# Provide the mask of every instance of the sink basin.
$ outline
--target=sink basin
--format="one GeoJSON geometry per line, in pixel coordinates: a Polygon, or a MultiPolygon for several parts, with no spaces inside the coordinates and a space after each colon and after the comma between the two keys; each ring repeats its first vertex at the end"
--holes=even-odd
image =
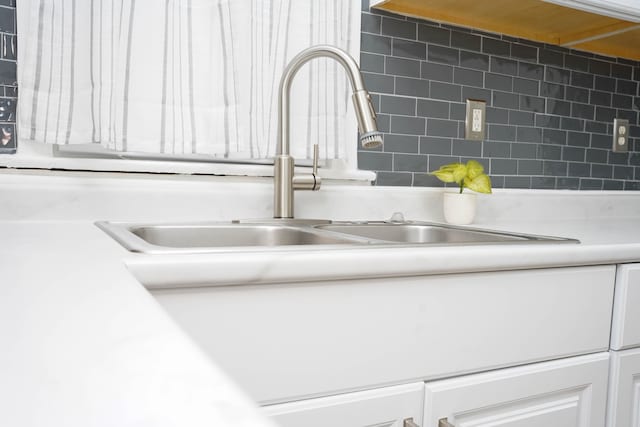
{"type": "Polygon", "coordinates": [[[556,238],[533,236],[458,228],[432,224],[419,224],[371,223],[357,224],[351,223],[349,224],[339,224],[319,225],[315,228],[372,239],[398,243],[419,244],[454,244],[515,242],[536,241],[548,241],[556,238]]]}
{"type": "Polygon", "coordinates": [[[323,232],[311,227],[299,226],[292,226],[284,224],[242,224],[235,222],[198,224],[161,225],[143,225],[101,222],[96,224],[131,252],[158,253],[204,252],[220,250],[231,250],[235,248],[260,247],[269,247],[319,245],[339,245],[361,243],[367,243],[366,239],[356,236],[323,232]]]}
{"type": "Polygon", "coordinates": [[[342,248],[354,246],[362,247],[399,246],[428,246],[557,243],[580,243],[576,240],[561,238],[510,233],[421,222],[334,222],[323,220],[262,220],[250,221],[217,222],[194,224],[137,224],[102,222],[95,223],[128,250],[132,252],[165,254],[174,253],[202,253],[250,250],[276,250],[283,247],[310,248],[342,248]]]}
{"type": "Polygon", "coordinates": [[[269,224],[259,225],[228,224],[230,225],[170,226],[147,226],[131,228],[130,232],[152,245],[176,248],[205,247],[268,246],[297,245],[331,244],[341,244],[358,242],[362,240],[347,236],[340,236],[323,233],[319,233],[313,229],[269,224]]]}

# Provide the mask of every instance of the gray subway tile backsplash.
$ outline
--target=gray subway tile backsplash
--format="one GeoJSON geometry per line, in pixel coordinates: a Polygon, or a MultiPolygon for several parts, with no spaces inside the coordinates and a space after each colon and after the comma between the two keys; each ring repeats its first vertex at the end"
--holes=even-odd
{"type": "Polygon", "coordinates": [[[517,75],[517,68],[518,66],[517,61],[495,56],[490,57],[490,70],[493,72],[502,74],[513,75],[517,75]]]}
{"type": "Polygon", "coordinates": [[[385,56],[383,55],[375,54],[361,53],[360,64],[361,71],[371,72],[378,73],[384,73],[385,61],[385,56]]]}
{"type": "Polygon", "coordinates": [[[452,65],[459,65],[460,60],[459,55],[459,50],[447,47],[436,45],[429,45],[427,49],[428,49],[427,59],[430,62],[440,63],[452,65]]]}
{"type": "Polygon", "coordinates": [[[12,34],[16,34],[16,12],[15,7],[0,7],[0,32],[12,34]]]}
{"type": "Polygon", "coordinates": [[[375,184],[383,186],[412,186],[413,182],[413,174],[406,172],[381,172],[377,172],[377,176],[375,184]]]}
{"type": "Polygon", "coordinates": [[[427,80],[433,80],[447,82],[453,82],[453,66],[446,65],[430,62],[423,62],[421,65],[421,78],[427,80]]]}
{"type": "Polygon", "coordinates": [[[412,117],[397,115],[391,117],[391,122],[390,129],[391,133],[399,134],[420,135],[425,135],[426,119],[421,117],[412,117]]]}
{"type": "Polygon", "coordinates": [[[393,170],[396,171],[423,172],[427,166],[428,160],[428,155],[393,153],[393,170]]]}
{"type": "Polygon", "coordinates": [[[424,60],[426,59],[426,53],[425,44],[418,42],[401,39],[393,39],[392,44],[392,55],[396,57],[400,57],[424,60]]]}
{"type": "Polygon", "coordinates": [[[533,79],[542,80],[544,77],[544,66],[523,62],[518,62],[518,75],[522,77],[533,79]]]}
{"type": "Polygon", "coordinates": [[[446,119],[450,119],[450,111],[452,107],[459,104],[450,103],[443,101],[434,100],[430,99],[417,99],[417,115],[424,117],[446,119]]]}
{"type": "Polygon", "coordinates": [[[441,182],[426,173],[447,163],[472,159],[482,162],[491,176],[494,188],[532,188],[586,190],[640,190],[640,126],[638,115],[640,108],[640,62],[617,58],[610,58],[560,47],[423,20],[363,8],[362,19],[361,62],[367,84],[379,109],[379,124],[385,135],[385,144],[380,152],[361,151],[358,158],[361,169],[380,171],[375,185],[418,186],[444,186],[441,182]],[[469,98],[487,101],[487,139],[481,142],[464,140],[465,101],[469,98]],[[630,153],[611,152],[613,123],[615,117],[630,119],[630,153]]]}
{"type": "Polygon", "coordinates": [[[391,75],[418,78],[420,77],[420,61],[411,59],[391,57],[390,55],[385,58],[385,72],[391,75]]]}
{"type": "Polygon", "coordinates": [[[404,115],[414,116],[416,113],[416,99],[408,97],[402,97],[385,95],[381,95],[380,103],[380,107],[379,111],[383,113],[397,114],[404,115]]]}
{"type": "Polygon", "coordinates": [[[589,67],[589,62],[588,58],[582,56],[571,54],[565,54],[565,67],[572,70],[588,71],[589,67]]]}
{"type": "Polygon", "coordinates": [[[424,99],[429,97],[429,81],[427,80],[413,78],[401,77],[395,77],[395,95],[401,95],[412,96],[417,97],[418,100],[424,99]]]}
{"type": "Polygon", "coordinates": [[[511,43],[493,38],[483,37],[482,51],[483,53],[496,55],[503,56],[510,56],[511,48],[511,43]]]}
{"type": "Polygon", "coordinates": [[[388,134],[385,139],[383,148],[385,152],[398,153],[419,153],[419,137],[411,135],[404,135],[388,134]]]}
{"type": "Polygon", "coordinates": [[[447,137],[455,138],[458,137],[458,126],[457,122],[449,120],[435,119],[428,118],[427,121],[427,125],[426,134],[430,136],[447,137]]]}
{"type": "Polygon", "coordinates": [[[17,150],[17,136],[15,131],[16,125],[16,108],[18,92],[17,89],[17,66],[16,62],[17,56],[16,19],[15,1],[7,1],[3,2],[0,8],[0,121],[0,128],[2,136],[0,143],[0,155],[7,154],[14,154],[17,150]]]}
{"type": "Polygon", "coordinates": [[[460,66],[462,67],[479,70],[486,71],[489,69],[489,56],[483,54],[462,50],[460,53],[460,66]]]}
{"type": "Polygon", "coordinates": [[[430,86],[430,90],[431,98],[435,99],[453,101],[457,102],[461,102],[461,91],[462,87],[459,85],[437,82],[431,82],[430,86]]]}
{"type": "Polygon", "coordinates": [[[418,30],[418,40],[423,42],[439,44],[440,45],[449,46],[450,44],[451,31],[448,29],[430,25],[419,25],[418,30]]]}
{"type": "Polygon", "coordinates": [[[595,76],[595,89],[610,92],[614,92],[615,90],[616,83],[616,79],[608,77],[599,76],[595,76]]]}

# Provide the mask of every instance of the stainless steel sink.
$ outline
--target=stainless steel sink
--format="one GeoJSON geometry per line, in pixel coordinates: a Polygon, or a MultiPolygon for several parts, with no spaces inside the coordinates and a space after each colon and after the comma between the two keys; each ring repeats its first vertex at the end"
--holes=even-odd
{"type": "Polygon", "coordinates": [[[152,245],[177,248],[202,247],[270,246],[295,245],[340,244],[361,242],[361,239],[345,236],[333,235],[325,233],[319,233],[315,230],[296,227],[268,224],[256,224],[252,225],[236,224],[223,225],[222,224],[193,226],[189,225],[175,226],[154,226],[134,227],[129,231],[152,245]]]}
{"type": "Polygon", "coordinates": [[[102,222],[95,223],[127,249],[133,252],[167,254],[172,253],[200,253],[257,250],[277,250],[285,247],[306,248],[343,248],[347,247],[416,246],[481,245],[548,243],[580,243],[573,239],[500,232],[421,222],[336,222],[316,220],[263,220],[259,221],[240,221],[191,224],[141,224],[102,222]]]}
{"type": "Polygon", "coordinates": [[[132,252],[155,253],[204,252],[219,250],[229,250],[234,248],[321,245],[367,244],[367,240],[361,237],[320,231],[312,227],[302,226],[292,226],[284,224],[243,224],[235,222],[199,224],[157,225],[143,225],[100,222],[96,224],[114,238],[126,248],[132,252]]]}
{"type": "Polygon", "coordinates": [[[353,223],[339,224],[319,225],[315,227],[325,230],[372,239],[398,243],[419,244],[459,244],[508,243],[542,241],[568,241],[564,239],[516,234],[481,230],[457,228],[441,225],[422,223],[367,223],[361,224],[353,223]]]}

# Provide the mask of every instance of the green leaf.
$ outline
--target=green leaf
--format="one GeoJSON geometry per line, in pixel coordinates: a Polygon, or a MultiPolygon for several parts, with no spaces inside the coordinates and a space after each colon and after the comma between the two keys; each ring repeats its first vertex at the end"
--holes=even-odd
{"type": "Polygon", "coordinates": [[[481,174],[472,179],[471,180],[468,176],[465,180],[465,186],[471,190],[479,193],[483,193],[488,194],[492,193],[491,186],[491,182],[489,177],[485,174],[481,174]]]}
{"type": "Polygon", "coordinates": [[[439,169],[435,171],[430,173],[430,174],[435,176],[440,180],[443,182],[447,183],[454,182],[454,179],[452,171],[439,169]]]}
{"type": "Polygon", "coordinates": [[[483,174],[484,170],[482,164],[477,161],[473,160],[469,160],[466,165],[468,173],[467,174],[468,178],[472,180],[479,176],[479,175],[483,174]]]}
{"type": "Polygon", "coordinates": [[[463,180],[467,173],[466,165],[459,163],[452,163],[441,167],[437,170],[430,173],[430,174],[435,176],[442,181],[447,183],[454,182],[459,183],[463,180]]]}
{"type": "Polygon", "coordinates": [[[492,192],[490,179],[487,175],[483,173],[484,168],[481,163],[474,160],[469,160],[466,164],[458,163],[453,163],[441,166],[439,169],[430,173],[445,183],[457,183],[460,188],[461,194],[464,187],[474,191],[488,194],[492,192]]]}
{"type": "Polygon", "coordinates": [[[454,181],[457,183],[461,183],[467,175],[467,168],[464,164],[458,163],[456,163],[453,172],[454,181]]]}

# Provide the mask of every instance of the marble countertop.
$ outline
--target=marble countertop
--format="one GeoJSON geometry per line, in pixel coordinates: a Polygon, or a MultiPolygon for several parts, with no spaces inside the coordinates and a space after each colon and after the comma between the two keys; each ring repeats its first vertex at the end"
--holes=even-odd
{"type": "Polygon", "coordinates": [[[0,415],[0,424],[29,426],[44,425],[84,426],[141,425],[158,426],[215,425],[254,426],[269,425],[252,403],[233,383],[171,320],[134,276],[144,276],[146,286],[258,283],[324,280],[340,278],[430,274],[640,261],[640,231],[634,219],[614,222],[596,221],[519,222],[480,225],[502,230],[574,237],[582,240],[582,244],[468,246],[464,248],[442,247],[433,248],[359,249],[318,251],[285,251],[185,256],[132,255],[90,222],[0,222],[3,285],[0,289],[0,333],[4,349],[0,354],[1,375],[0,398],[6,405],[0,415]]]}
{"type": "MultiPolygon", "coordinates": [[[[640,262],[640,194],[631,192],[592,192],[498,191],[491,198],[481,199],[476,227],[577,238],[582,244],[507,245],[421,248],[417,247],[290,251],[255,251],[238,254],[150,256],[130,253],[93,224],[95,220],[130,221],[134,222],[215,220],[269,216],[272,184],[262,179],[252,183],[208,177],[165,177],[110,174],[6,171],[0,174],[0,346],[0,402],[0,425],[41,426],[271,426],[256,406],[172,320],[144,287],[191,286],[289,282],[345,278],[442,274],[479,271],[640,262]]],[[[388,218],[393,211],[403,211],[407,219],[439,221],[441,190],[327,185],[321,192],[299,194],[297,217],[323,217],[343,220],[388,218]]]]}
{"type": "Polygon", "coordinates": [[[0,348],[0,402],[0,425],[13,426],[237,426],[271,426],[249,399],[174,323],[143,287],[131,275],[123,262],[123,251],[91,222],[39,222],[0,221],[0,348]]]}

